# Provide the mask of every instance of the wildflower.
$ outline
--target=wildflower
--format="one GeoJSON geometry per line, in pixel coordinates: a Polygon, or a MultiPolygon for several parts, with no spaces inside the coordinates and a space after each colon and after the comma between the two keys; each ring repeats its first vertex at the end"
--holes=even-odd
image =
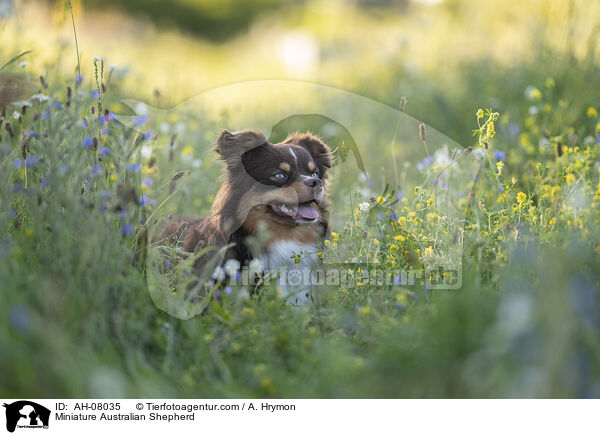
{"type": "Polygon", "coordinates": [[[384,198],[382,196],[378,196],[376,200],[377,204],[380,204],[384,202],[384,198]]]}
{"type": "Polygon", "coordinates": [[[402,216],[400,216],[397,221],[399,225],[404,226],[406,225],[406,217],[402,216]]]}
{"type": "Polygon", "coordinates": [[[232,295],[233,292],[232,287],[228,286],[225,286],[224,290],[225,292],[228,296],[232,295]]]}
{"type": "Polygon", "coordinates": [[[378,246],[380,242],[379,241],[378,239],[373,239],[373,244],[376,246],[378,246]]]}
{"type": "Polygon", "coordinates": [[[505,152],[500,150],[495,150],[493,154],[495,159],[502,161],[504,161],[506,156],[505,152]]]}
{"type": "Polygon", "coordinates": [[[100,61],[101,59],[101,57],[99,56],[94,56],[94,61],[100,61]]]}
{"type": "Polygon", "coordinates": [[[29,137],[32,138],[37,138],[41,136],[41,134],[39,132],[35,131],[30,131],[29,133],[29,137]]]}
{"type": "Polygon", "coordinates": [[[92,146],[93,144],[93,139],[89,137],[84,137],[83,142],[84,147],[88,148],[92,146]]]}
{"type": "Polygon", "coordinates": [[[525,91],[526,97],[531,100],[535,101],[536,100],[540,100],[542,96],[542,94],[540,90],[532,86],[528,86],[525,91]]]}
{"type": "Polygon", "coordinates": [[[548,77],[545,82],[545,86],[548,88],[553,88],[556,84],[553,78],[549,77],[548,77]]]}
{"type": "Polygon", "coordinates": [[[484,117],[484,112],[481,108],[477,110],[476,115],[477,118],[480,119],[484,117]]]}
{"type": "Polygon", "coordinates": [[[152,130],[149,130],[145,133],[144,138],[146,140],[150,140],[153,136],[154,134],[152,130]]]}
{"type": "Polygon", "coordinates": [[[98,90],[94,90],[90,92],[90,95],[93,97],[91,98],[98,99],[99,97],[99,92],[98,90]]]}
{"type": "Polygon", "coordinates": [[[20,158],[16,158],[13,163],[13,166],[18,169],[22,167],[23,166],[23,162],[20,158]]]}
{"type": "Polygon", "coordinates": [[[402,303],[402,304],[406,303],[407,299],[405,294],[403,293],[398,293],[395,298],[397,302],[402,303]]]}
{"type": "Polygon", "coordinates": [[[571,173],[570,173],[566,175],[566,181],[568,186],[572,186],[576,181],[576,177],[571,173]]]}
{"type": "Polygon", "coordinates": [[[134,164],[130,164],[126,165],[126,170],[131,172],[138,173],[140,172],[141,168],[140,164],[138,163],[132,163],[134,164]]]}
{"type": "Polygon", "coordinates": [[[250,271],[256,273],[260,274],[263,270],[263,266],[260,260],[255,258],[256,259],[251,260],[248,266],[250,271]]]}
{"type": "Polygon", "coordinates": [[[121,234],[124,236],[130,235],[133,231],[133,229],[131,225],[127,224],[121,228],[121,234]]]}
{"type": "Polygon", "coordinates": [[[107,128],[102,128],[101,131],[102,134],[107,135],[111,133],[111,130],[107,128]]]}
{"type": "Polygon", "coordinates": [[[498,173],[497,175],[500,176],[502,175],[502,171],[504,164],[502,161],[498,161],[496,164],[497,169],[498,173]]]}
{"type": "Polygon", "coordinates": [[[369,306],[364,306],[366,307],[361,307],[357,310],[359,314],[365,315],[369,315],[371,312],[371,307],[369,306]]]}
{"type": "Polygon", "coordinates": [[[55,102],[54,106],[56,110],[62,110],[63,106],[64,105],[60,102],[55,102]]]}
{"type": "Polygon", "coordinates": [[[99,165],[97,164],[96,163],[92,169],[91,176],[95,176],[99,173],[101,169],[99,165]]]}
{"type": "Polygon", "coordinates": [[[399,248],[398,247],[396,244],[391,244],[389,247],[389,249],[390,253],[394,253],[398,251],[399,248]]]}
{"type": "Polygon", "coordinates": [[[426,167],[433,163],[434,159],[432,156],[430,156],[425,158],[424,157],[423,161],[417,163],[417,166],[418,170],[422,170],[426,167]]]}
{"type": "Polygon", "coordinates": [[[112,153],[112,149],[105,147],[101,147],[99,150],[100,155],[107,155],[112,153]]]}
{"type": "Polygon", "coordinates": [[[47,120],[48,119],[50,115],[50,112],[47,108],[41,115],[41,119],[43,120],[47,120]]]}
{"type": "Polygon", "coordinates": [[[76,85],[80,85],[83,81],[83,76],[79,74],[78,74],[75,79],[75,81],[76,85]]]}
{"type": "Polygon", "coordinates": [[[13,111],[12,117],[14,118],[12,119],[19,120],[20,116],[21,116],[19,112],[15,111],[13,111]]]}
{"type": "Polygon", "coordinates": [[[23,62],[20,62],[18,66],[20,67],[18,68],[23,68],[27,67],[28,63],[25,61],[21,61],[23,62]]]}
{"type": "Polygon", "coordinates": [[[596,118],[598,115],[597,109],[595,107],[591,106],[587,109],[587,116],[590,118],[596,118]]]}
{"type": "Polygon", "coordinates": [[[36,156],[30,156],[25,159],[25,165],[28,167],[30,167],[34,166],[40,162],[40,159],[36,156]]]}
{"type": "Polygon", "coordinates": [[[184,156],[190,155],[192,154],[194,150],[193,147],[188,145],[189,146],[184,147],[181,154],[184,156]]]}
{"type": "Polygon", "coordinates": [[[358,304],[354,306],[354,310],[357,311],[361,308],[360,307],[358,304]]]}
{"type": "Polygon", "coordinates": [[[147,122],[148,120],[148,116],[146,115],[141,115],[143,116],[138,116],[134,118],[134,123],[136,126],[140,126],[147,122]]]}
{"type": "Polygon", "coordinates": [[[517,200],[518,204],[522,204],[527,200],[527,196],[525,193],[521,192],[520,191],[517,195],[517,200]]]}
{"type": "Polygon", "coordinates": [[[499,188],[497,189],[501,192],[504,192],[505,189],[503,184],[501,183],[499,183],[497,187],[499,188]]]}

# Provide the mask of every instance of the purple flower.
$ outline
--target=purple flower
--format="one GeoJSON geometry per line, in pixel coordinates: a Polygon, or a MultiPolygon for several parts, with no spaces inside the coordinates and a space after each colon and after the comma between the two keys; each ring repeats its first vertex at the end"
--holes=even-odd
{"type": "Polygon", "coordinates": [[[599,133],[596,139],[596,143],[600,143],[600,135],[599,133]]]}
{"type": "Polygon", "coordinates": [[[29,133],[29,137],[32,138],[36,138],[41,136],[41,134],[39,132],[35,131],[30,131],[29,133]]]}
{"type": "Polygon", "coordinates": [[[98,90],[94,90],[90,92],[90,94],[94,99],[98,99],[99,97],[99,92],[98,90]]]}
{"type": "Polygon", "coordinates": [[[93,139],[89,137],[85,136],[87,137],[84,137],[83,142],[84,147],[88,148],[92,146],[93,144],[93,139]]]}
{"type": "Polygon", "coordinates": [[[152,130],[148,130],[145,134],[144,136],[145,140],[149,140],[153,137],[153,133],[154,134],[152,130]]]}
{"type": "Polygon", "coordinates": [[[49,118],[50,112],[47,108],[41,115],[41,119],[43,120],[47,120],[49,118]]]}
{"type": "Polygon", "coordinates": [[[148,121],[148,117],[147,115],[143,115],[141,116],[135,117],[134,122],[136,126],[140,126],[147,122],[148,121]]]}
{"type": "Polygon", "coordinates": [[[498,189],[500,192],[504,192],[505,189],[504,188],[503,184],[501,183],[498,184],[498,189]]]}
{"type": "Polygon", "coordinates": [[[142,206],[147,206],[149,202],[149,200],[147,196],[146,195],[142,195],[141,200],[140,198],[139,205],[142,206]]]}
{"type": "Polygon", "coordinates": [[[396,302],[396,306],[399,311],[400,311],[404,310],[405,306],[402,304],[398,302],[397,304],[396,302]]]}
{"type": "Polygon", "coordinates": [[[171,263],[169,259],[166,259],[165,262],[165,266],[168,267],[172,264],[171,263]]]}
{"type": "Polygon", "coordinates": [[[92,169],[91,176],[93,177],[97,175],[100,171],[101,169],[99,164],[95,164],[93,168],[92,169]]]}
{"type": "Polygon", "coordinates": [[[40,159],[36,156],[30,156],[26,158],[25,162],[26,166],[31,167],[39,163],[40,161],[40,159]]]}
{"type": "Polygon", "coordinates": [[[18,169],[19,167],[20,169],[23,165],[23,163],[22,159],[18,158],[16,158],[13,163],[13,166],[18,169]]]}
{"type": "Polygon", "coordinates": [[[149,177],[147,177],[143,182],[143,184],[147,186],[148,187],[152,186],[153,184],[153,180],[149,177]]]}
{"type": "Polygon", "coordinates": [[[118,214],[123,217],[126,217],[127,215],[127,211],[124,209],[122,209],[118,211],[118,214]]]}
{"type": "Polygon", "coordinates": [[[129,171],[136,173],[139,173],[141,169],[141,165],[140,167],[139,163],[132,163],[134,164],[129,164],[126,166],[126,170],[129,171]]]}
{"type": "Polygon", "coordinates": [[[391,213],[390,215],[390,219],[394,220],[392,221],[397,221],[398,217],[399,216],[395,213],[391,213]]]}
{"type": "Polygon", "coordinates": [[[360,307],[358,304],[354,306],[354,310],[357,311],[358,311],[360,307]]]}
{"type": "Polygon", "coordinates": [[[100,155],[107,155],[112,153],[112,149],[105,147],[100,147],[99,151],[100,155]]]}
{"type": "Polygon", "coordinates": [[[434,159],[432,156],[431,156],[424,158],[422,161],[417,163],[417,166],[418,170],[422,170],[426,167],[433,163],[434,159]]]}
{"type": "Polygon", "coordinates": [[[40,186],[45,187],[47,184],[47,182],[45,178],[44,177],[40,177],[40,186]]]}
{"type": "Polygon", "coordinates": [[[394,285],[401,285],[402,281],[402,278],[400,274],[399,274],[394,277],[394,285]]]}
{"type": "Polygon", "coordinates": [[[133,229],[131,225],[127,224],[121,228],[121,234],[124,236],[130,235],[133,231],[133,229]]]}
{"type": "Polygon", "coordinates": [[[82,75],[78,74],[76,77],[75,81],[76,85],[80,85],[82,83],[83,79],[82,75]]]}
{"type": "Polygon", "coordinates": [[[221,294],[220,290],[216,289],[218,290],[215,290],[214,294],[213,294],[215,298],[219,298],[221,294]]]}
{"type": "Polygon", "coordinates": [[[506,156],[505,152],[500,150],[495,150],[493,154],[495,159],[502,161],[504,161],[506,156]]]}
{"type": "Polygon", "coordinates": [[[81,126],[85,128],[88,126],[88,122],[86,118],[83,118],[80,122],[81,126]]]}
{"type": "Polygon", "coordinates": [[[232,288],[230,286],[226,286],[224,289],[225,293],[230,296],[233,292],[232,288]]]}
{"type": "Polygon", "coordinates": [[[60,102],[56,102],[54,105],[55,109],[57,110],[61,110],[63,108],[63,104],[60,102]]]}
{"type": "Polygon", "coordinates": [[[101,131],[102,134],[107,135],[111,133],[111,130],[107,128],[102,128],[101,131]]]}

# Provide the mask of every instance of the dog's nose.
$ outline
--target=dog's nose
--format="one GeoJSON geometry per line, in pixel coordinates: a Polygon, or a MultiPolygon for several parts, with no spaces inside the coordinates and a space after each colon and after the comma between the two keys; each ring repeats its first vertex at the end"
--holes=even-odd
{"type": "Polygon", "coordinates": [[[312,177],[305,180],[305,184],[309,186],[310,187],[314,188],[318,187],[322,187],[322,179],[312,177]]]}

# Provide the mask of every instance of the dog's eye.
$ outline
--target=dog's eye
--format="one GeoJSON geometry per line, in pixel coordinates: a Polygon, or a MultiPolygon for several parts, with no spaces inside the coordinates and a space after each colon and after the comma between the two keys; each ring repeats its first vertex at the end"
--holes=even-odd
{"type": "Polygon", "coordinates": [[[312,174],[312,177],[317,178],[319,177],[319,173],[318,171],[314,171],[312,174]]]}
{"type": "Polygon", "coordinates": [[[271,177],[274,179],[278,181],[283,181],[288,178],[286,174],[281,172],[277,172],[271,177]]]}

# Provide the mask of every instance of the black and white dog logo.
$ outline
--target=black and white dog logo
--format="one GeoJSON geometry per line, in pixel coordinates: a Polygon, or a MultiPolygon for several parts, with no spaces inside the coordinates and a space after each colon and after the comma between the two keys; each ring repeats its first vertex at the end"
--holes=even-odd
{"type": "Polygon", "coordinates": [[[2,405],[6,408],[6,427],[9,432],[14,432],[16,428],[48,428],[51,411],[45,407],[34,402],[25,400],[22,400],[11,403],[2,405]]]}

